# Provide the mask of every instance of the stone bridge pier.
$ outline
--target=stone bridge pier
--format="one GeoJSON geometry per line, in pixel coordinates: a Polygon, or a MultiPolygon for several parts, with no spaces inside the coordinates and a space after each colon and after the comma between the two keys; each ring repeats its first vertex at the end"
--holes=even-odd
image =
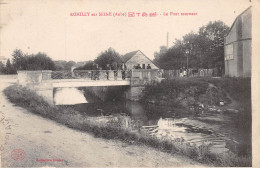
{"type": "Polygon", "coordinates": [[[144,89],[146,85],[156,82],[160,82],[163,78],[162,77],[163,71],[158,69],[133,69],[131,73],[130,84],[129,88],[125,92],[125,98],[132,101],[137,101],[141,99],[143,92],[144,89]]]}

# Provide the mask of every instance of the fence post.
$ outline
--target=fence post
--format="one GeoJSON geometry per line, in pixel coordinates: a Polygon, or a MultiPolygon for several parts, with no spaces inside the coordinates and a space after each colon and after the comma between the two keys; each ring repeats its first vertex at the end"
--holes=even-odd
{"type": "Polygon", "coordinates": [[[122,80],[122,72],[123,71],[119,70],[117,72],[117,80],[122,80]]]}
{"type": "Polygon", "coordinates": [[[50,70],[42,70],[42,80],[50,80],[51,79],[51,75],[52,71],[50,70]]]}
{"type": "Polygon", "coordinates": [[[115,79],[114,76],[114,71],[113,70],[109,70],[108,74],[109,73],[108,77],[109,75],[109,80],[114,80],[115,79]]]}
{"type": "Polygon", "coordinates": [[[102,80],[107,80],[107,75],[106,71],[100,70],[100,72],[99,79],[102,80]]]}

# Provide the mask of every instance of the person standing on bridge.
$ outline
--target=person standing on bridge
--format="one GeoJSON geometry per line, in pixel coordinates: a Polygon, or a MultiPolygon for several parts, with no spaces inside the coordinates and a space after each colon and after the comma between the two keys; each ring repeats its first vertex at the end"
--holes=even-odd
{"type": "Polygon", "coordinates": [[[141,68],[140,64],[138,64],[136,69],[141,69],[141,68]]]}
{"type": "Polygon", "coordinates": [[[94,70],[95,68],[95,63],[92,64],[91,76],[91,80],[94,80],[95,76],[94,70]]]}
{"type": "Polygon", "coordinates": [[[112,69],[114,73],[114,77],[116,80],[117,74],[118,66],[116,61],[115,60],[112,64],[112,69]]]}
{"type": "Polygon", "coordinates": [[[92,73],[91,77],[92,75],[92,80],[97,80],[98,78],[99,72],[98,74],[99,67],[98,69],[98,64],[93,63],[93,67],[92,70],[93,68],[92,73]]]}
{"type": "Polygon", "coordinates": [[[187,70],[184,66],[183,68],[183,77],[186,77],[187,75],[187,70]]]}
{"type": "Polygon", "coordinates": [[[180,77],[183,77],[183,70],[184,69],[180,68],[180,77]]]}
{"type": "Polygon", "coordinates": [[[123,62],[122,66],[121,70],[122,68],[122,78],[124,81],[126,77],[126,73],[127,67],[123,62]]]}
{"type": "Polygon", "coordinates": [[[111,70],[111,66],[112,65],[108,64],[106,66],[106,72],[107,80],[109,80],[109,70],[111,70]]]}
{"type": "Polygon", "coordinates": [[[100,72],[100,70],[102,70],[101,66],[100,68],[98,64],[96,64],[96,76],[95,80],[99,80],[100,72]]]}

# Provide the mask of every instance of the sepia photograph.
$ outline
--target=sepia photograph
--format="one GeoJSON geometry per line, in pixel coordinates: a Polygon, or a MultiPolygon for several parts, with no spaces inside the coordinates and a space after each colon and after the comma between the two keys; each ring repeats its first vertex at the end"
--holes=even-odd
{"type": "Polygon", "coordinates": [[[259,142],[254,145],[254,141],[259,139],[260,120],[254,120],[254,116],[260,115],[251,106],[258,102],[251,98],[259,94],[252,93],[254,73],[254,60],[260,55],[253,54],[253,47],[259,49],[259,45],[253,43],[255,35],[252,34],[256,23],[253,19],[260,14],[252,0],[158,0],[109,1],[101,0],[74,0],[70,1],[54,0],[0,0],[0,168],[201,168],[224,167],[260,167],[260,163],[257,157],[259,142]]]}

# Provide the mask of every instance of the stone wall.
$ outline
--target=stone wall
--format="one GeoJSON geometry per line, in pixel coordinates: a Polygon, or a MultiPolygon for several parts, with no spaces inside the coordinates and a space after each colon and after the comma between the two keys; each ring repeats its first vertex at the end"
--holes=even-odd
{"type": "Polygon", "coordinates": [[[141,99],[143,90],[144,90],[145,86],[133,86],[129,88],[125,93],[125,98],[132,101],[139,101],[141,99]]]}
{"type": "Polygon", "coordinates": [[[137,69],[133,69],[131,73],[132,73],[131,76],[130,86],[125,93],[125,98],[132,101],[137,101],[141,99],[142,95],[142,91],[144,90],[145,86],[154,82],[159,82],[163,79],[162,76],[163,72],[161,70],[157,69],[143,70],[142,68],[141,70],[137,69]]]}

